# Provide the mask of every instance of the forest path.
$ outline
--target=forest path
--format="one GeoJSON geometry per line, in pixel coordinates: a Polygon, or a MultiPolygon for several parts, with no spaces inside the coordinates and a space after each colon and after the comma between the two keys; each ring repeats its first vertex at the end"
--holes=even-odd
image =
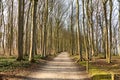
{"type": "Polygon", "coordinates": [[[37,72],[34,72],[30,75],[28,76],[31,78],[25,80],[91,80],[88,78],[88,74],[84,72],[86,71],[81,69],[80,69],[69,56],[70,55],[66,52],[63,52],[60,54],[51,61],[48,61],[47,64],[39,68],[38,68],[37,72]]]}

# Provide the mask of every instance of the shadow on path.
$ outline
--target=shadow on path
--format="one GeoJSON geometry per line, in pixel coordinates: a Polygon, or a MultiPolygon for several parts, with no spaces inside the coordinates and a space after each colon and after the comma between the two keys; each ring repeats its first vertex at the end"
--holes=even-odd
{"type": "Polygon", "coordinates": [[[67,52],[63,52],[60,54],[52,60],[50,61],[48,61],[44,64],[39,67],[33,72],[28,76],[22,76],[10,75],[0,74],[0,80],[3,80],[4,76],[5,77],[9,78],[5,80],[91,80],[88,75],[85,71],[85,68],[81,68],[75,64],[73,60],[70,58],[68,53],[67,52]]]}
{"type": "Polygon", "coordinates": [[[84,68],[79,68],[69,56],[70,55],[66,52],[63,52],[60,54],[55,58],[51,61],[49,61],[45,64],[47,65],[45,65],[40,68],[38,68],[36,72],[31,74],[32,75],[28,75],[30,76],[24,80],[90,80],[88,74],[86,73],[84,68]]]}

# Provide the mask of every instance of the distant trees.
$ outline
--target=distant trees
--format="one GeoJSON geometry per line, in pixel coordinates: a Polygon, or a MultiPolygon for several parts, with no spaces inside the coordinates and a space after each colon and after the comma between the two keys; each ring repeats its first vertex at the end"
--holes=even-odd
{"type": "MultiPolygon", "coordinates": [[[[115,12],[113,11],[115,7],[114,5],[114,1],[112,0],[72,0],[68,1],[68,5],[64,0],[16,0],[11,0],[3,1],[5,0],[0,0],[0,45],[0,50],[2,49],[4,55],[10,55],[8,56],[14,55],[18,55],[17,60],[20,61],[24,59],[24,56],[29,56],[29,61],[34,61],[34,55],[40,54],[44,57],[45,57],[51,54],[55,54],[61,51],[69,51],[72,55],[79,54],[80,59],[77,61],[87,60],[88,64],[90,59],[91,60],[95,60],[95,56],[99,56],[99,54],[101,54],[105,57],[107,62],[110,63],[111,61],[111,57],[115,52],[115,47],[117,53],[117,43],[119,43],[119,41],[117,37],[118,32],[115,32],[120,24],[117,24],[117,22],[112,18],[116,18],[115,12]],[[18,15],[15,13],[18,12],[18,15]]],[[[120,16],[119,16],[118,22],[120,23],[120,16]]],[[[120,15],[120,8],[118,11],[120,15]]],[[[118,0],[118,4],[120,1],[118,0]]]]}
{"type": "MultiPolygon", "coordinates": [[[[82,24],[82,28],[80,28],[75,32],[79,32],[77,31],[80,30],[80,32],[76,34],[78,35],[78,34],[80,35],[79,39],[78,36],[77,37],[77,41],[81,38],[85,39],[84,40],[80,40],[80,44],[76,46],[78,47],[82,47],[82,51],[84,51],[86,54],[86,60],[90,60],[93,59],[94,61],[94,57],[100,54],[100,53],[106,56],[103,57],[105,57],[107,62],[110,63],[111,61],[111,56],[112,56],[114,52],[114,51],[112,50],[116,48],[113,48],[114,41],[113,39],[114,35],[115,35],[117,34],[113,32],[114,30],[114,29],[113,25],[118,24],[116,23],[113,24],[113,15],[115,16],[113,12],[114,1],[110,0],[101,0],[103,1],[96,0],[98,1],[91,0],[87,0],[85,1],[81,1],[82,5],[82,6],[83,7],[79,7],[80,10],[82,8],[82,12],[79,13],[80,14],[82,13],[83,16],[79,18],[77,15],[76,13],[76,15],[79,19],[79,23],[78,21],[76,22],[80,24],[77,24],[77,26],[82,24]],[[92,4],[94,3],[95,5],[92,4]],[[101,5],[102,3],[102,7],[101,5]],[[84,6],[85,4],[85,8],[84,6]],[[86,9],[86,13],[85,11],[86,9]],[[82,18],[82,22],[81,20],[82,18]],[[108,4],[110,5],[107,5],[108,4]],[[94,15],[96,16],[93,16],[94,15]]],[[[76,11],[78,11],[78,7],[78,6],[76,6],[76,11]]],[[[77,5],[78,5],[77,0],[76,1],[76,5],[77,5]]],[[[77,51],[81,50],[80,48],[76,50],[79,50],[77,51]]]]}

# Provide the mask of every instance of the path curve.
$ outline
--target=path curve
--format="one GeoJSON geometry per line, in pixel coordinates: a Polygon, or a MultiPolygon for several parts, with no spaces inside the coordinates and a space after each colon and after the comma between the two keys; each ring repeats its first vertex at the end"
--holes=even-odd
{"type": "Polygon", "coordinates": [[[72,59],[70,58],[68,53],[67,52],[63,52],[60,54],[55,58],[51,61],[48,61],[47,64],[38,69],[37,72],[32,73],[29,77],[31,78],[27,80],[91,80],[89,79],[88,79],[88,75],[86,74],[84,70],[80,70],[78,66],[76,66],[76,65],[72,59]]]}

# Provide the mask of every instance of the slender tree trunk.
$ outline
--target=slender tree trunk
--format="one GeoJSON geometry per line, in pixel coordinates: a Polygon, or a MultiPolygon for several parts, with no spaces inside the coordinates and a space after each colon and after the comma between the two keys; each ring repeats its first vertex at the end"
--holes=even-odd
{"type": "Polygon", "coordinates": [[[112,14],[113,8],[113,4],[112,0],[109,0],[110,12],[110,13],[109,20],[110,18],[109,23],[110,21],[109,27],[110,25],[109,29],[110,33],[109,31],[110,35],[110,44],[109,47],[110,45],[109,50],[108,59],[108,63],[111,63],[111,58],[112,46],[112,14]]]}
{"type": "Polygon", "coordinates": [[[48,0],[45,0],[45,8],[44,21],[44,38],[43,51],[43,56],[44,58],[47,54],[47,27],[48,15],[48,0]]]}
{"type": "Polygon", "coordinates": [[[108,26],[107,13],[107,6],[106,5],[108,0],[103,0],[103,6],[104,12],[105,24],[106,29],[105,34],[106,38],[105,36],[106,40],[106,46],[105,44],[106,48],[106,61],[109,63],[108,59],[109,55],[108,57],[109,53],[109,46],[108,33],[108,26]]]}
{"type": "Polygon", "coordinates": [[[29,26],[28,28],[29,16],[30,11],[31,3],[30,1],[27,13],[26,28],[26,33],[25,46],[25,56],[27,56],[29,52],[29,44],[28,46],[29,42],[27,41],[29,41],[28,37],[29,38],[28,36],[29,32],[29,28],[28,30],[29,26]]]}
{"type": "MultiPolygon", "coordinates": [[[[117,40],[120,40],[120,0],[118,0],[119,6],[119,16],[118,17],[119,21],[118,19],[119,23],[119,32],[118,30],[119,37],[118,35],[119,39],[117,40]]],[[[120,42],[119,44],[119,49],[120,47],[120,42]]]]}
{"type": "Polygon", "coordinates": [[[82,57],[81,44],[83,43],[80,43],[81,38],[80,33],[79,18],[79,0],[76,0],[76,6],[77,8],[76,13],[77,17],[76,15],[77,28],[77,38],[78,42],[77,40],[78,49],[78,53],[80,57],[80,59],[78,60],[82,61],[82,57]]]}
{"type": "Polygon", "coordinates": [[[1,21],[0,24],[1,22],[0,26],[4,25],[4,26],[3,39],[2,45],[3,49],[3,53],[5,54],[5,39],[6,29],[4,17],[4,10],[2,1],[0,1],[0,5],[1,9],[0,10],[2,13],[1,17],[1,21]]]}
{"type": "Polygon", "coordinates": [[[91,42],[92,40],[92,46],[91,44],[92,48],[92,55],[93,57],[95,53],[94,42],[94,32],[93,19],[93,5],[92,7],[93,3],[92,5],[92,0],[90,0],[90,10],[91,8],[90,13],[90,18],[91,16],[90,23],[92,33],[91,31],[92,35],[92,37],[91,42]]]}
{"type": "Polygon", "coordinates": [[[74,36],[73,23],[73,3],[72,1],[71,8],[71,50],[72,56],[74,53],[74,36]]]}
{"type": "Polygon", "coordinates": [[[88,55],[87,46],[86,38],[85,34],[86,36],[85,31],[85,19],[84,21],[85,17],[85,12],[84,5],[85,1],[83,0],[82,0],[82,4],[83,16],[83,24],[84,36],[84,46],[86,57],[86,72],[89,72],[89,68],[88,55]]]}
{"type": "Polygon", "coordinates": [[[12,0],[12,9],[11,14],[11,18],[10,22],[11,20],[10,26],[11,24],[10,35],[10,47],[9,54],[11,55],[12,54],[13,42],[13,6],[14,0],[12,0]]]}
{"type": "Polygon", "coordinates": [[[29,61],[32,62],[34,61],[34,57],[36,46],[36,38],[37,40],[36,36],[36,32],[37,26],[36,21],[37,15],[36,17],[37,8],[37,4],[38,0],[32,0],[32,25],[33,31],[32,36],[33,34],[32,39],[32,44],[31,42],[32,46],[31,44],[32,50],[29,56],[29,61]]]}

